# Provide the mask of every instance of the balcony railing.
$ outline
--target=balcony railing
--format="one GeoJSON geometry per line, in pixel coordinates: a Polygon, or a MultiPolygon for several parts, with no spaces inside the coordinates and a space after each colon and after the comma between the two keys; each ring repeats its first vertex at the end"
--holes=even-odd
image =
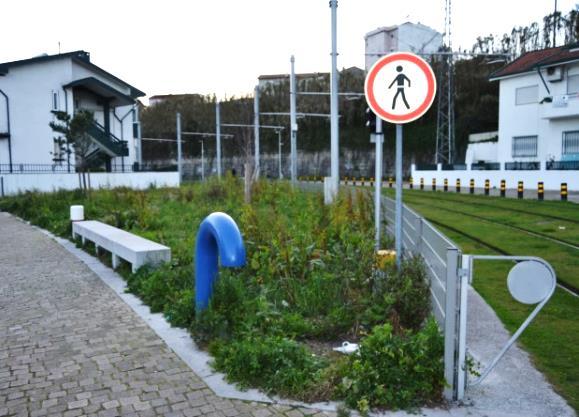
{"type": "Polygon", "coordinates": [[[416,170],[421,171],[436,171],[437,169],[437,164],[417,164],[416,166],[416,170]]]}

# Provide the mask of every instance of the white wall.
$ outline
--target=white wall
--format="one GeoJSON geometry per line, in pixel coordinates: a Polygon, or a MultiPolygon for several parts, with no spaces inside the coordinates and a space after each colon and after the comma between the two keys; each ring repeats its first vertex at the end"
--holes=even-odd
{"type": "Polygon", "coordinates": [[[579,171],[575,170],[566,170],[557,171],[553,170],[521,171],[479,171],[475,170],[471,171],[416,171],[415,166],[413,164],[411,174],[415,188],[419,187],[420,182],[420,178],[424,178],[425,188],[431,189],[432,179],[436,177],[437,187],[441,188],[445,179],[449,180],[449,186],[454,187],[457,179],[460,179],[462,188],[468,188],[470,179],[475,179],[475,187],[482,188],[486,179],[490,180],[490,184],[491,188],[500,186],[500,181],[505,179],[507,188],[516,188],[518,181],[524,181],[524,189],[537,189],[538,182],[543,181],[545,190],[560,190],[561,183],[567,183],[569,191],[579,191],[579,171]]]}
{"type": "MultiPolygon", "coordinates": [[[[53,139],[54,135],[48,124],[54,117],[50,112],[52,108],[52,92],[57,91],[60,110],[65,110],[65,96],[61,86],[70,80],[71,74],[70,59],[62,59],[11,68],[6,76],[0,77],[0,88],[9,96],[12,152],[12,159],[14,163],[24,163],[47,164],[53,163],[51,153],[54,149],[53,139]]],[[[8,140],[1,140],[3,145],[0,149],[0,163],[8,163],[7,146],[8,140]]]]}
{"type": "Polygon", "coordinates": [[[496,162],[498,157],[498,142],[483,142],[479,143],[469,143],[467,147],[465,159],[465,163],[470,164],[474,162],[482,161],[489,162],[496,162]]]}
{"type": "MultiPolygon", "coordinates": [[[[79,188],[79,178],[78,174],[71,173],[71,174],[66,173],[58,174],[49,173],[45,174],[1,174],[0,177],[3,183],[4,195],[14,195],[22,192],[35,190],[45,192],[52,192],[59,189],[64,189],[71,190],[79,188]]],[[[94,173],[90,174],[90,181],[93,189],[104,188],[111,188],[124,186],[136,189],[144,189],[153,184],[159,187],[176,187],[180,185],[178,172],[140,172],[138,173],[94,173]]]]}

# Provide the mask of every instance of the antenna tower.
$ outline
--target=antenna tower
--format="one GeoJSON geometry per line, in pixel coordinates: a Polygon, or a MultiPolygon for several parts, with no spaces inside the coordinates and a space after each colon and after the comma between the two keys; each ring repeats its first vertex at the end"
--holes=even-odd
{"type": "Polygon", "coordinates": [[[454,60],[452,52],[451,25],[451,0],[445,0],[445,6],[444,50],[447,53],[439,55],[440,60],[438,82],[438,105],[437,122],[435,163],[442,163],[453,164],[455,156],[455,134],[454,129],[455,125],[454,104],[454,60]]]}

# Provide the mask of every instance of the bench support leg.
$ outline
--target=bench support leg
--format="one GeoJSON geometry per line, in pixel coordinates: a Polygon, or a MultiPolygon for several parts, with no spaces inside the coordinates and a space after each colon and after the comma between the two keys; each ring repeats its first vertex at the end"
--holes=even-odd
{"type": "Polygon", "coordinates": [[[119,263],[119,257],[117,255],[113,254],[112,255],[112,265],[113,269],[116,269],[118,267],[119,263]]]}
{"type": "Polygon", "coordinates": [[[95,250],[96,256],[99,256],[99,249],[100,249],[98,245],[95,244],[95,250]]]}
{"type": "Polygon", "coordinates": [[[83,247],[85,244],[85,237],[83,236],[81,236],[81,240],[83,247]]]}

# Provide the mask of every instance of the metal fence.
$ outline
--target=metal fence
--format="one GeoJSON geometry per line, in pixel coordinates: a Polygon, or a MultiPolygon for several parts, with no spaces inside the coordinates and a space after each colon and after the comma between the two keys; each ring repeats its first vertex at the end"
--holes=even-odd
{"type": "MultiPolygon", "coordinates": [[[[459,368],[458,363],[458,348],[459,344],[458,331],[459,318],[458,303],[460,292],[460,269],[462,253],[458,247],[422,217],[406,206],[403,206],[403,235],[402,244],[404,255],[412,254],[421,256],[425,262],[427,274],[430,280],[430,288],[433,313],[444,335],[444,358],[445,376],[448,386],[445,391],[446,399],[457,399],[457,393],[459,368]]],[[[386,229],[389,234],[394,235],[395,201],[385,196],[382,201],[384,208],[383,212],[387,223],[386,229]]]]}
{"type": "MultiPolygon", "coordinates": [[[[0,164],[0,174],[39,174],[62,173],[78,173],[76,165],[58,164],[39,164],[17,163],[11,164],[0,164]]],[[[120,173],[143,172],[154,172],[177,171],[177,165],[146,164],[112,164],[107,168],[90,168],[91,173],[103,172],[120,173]]]]}

